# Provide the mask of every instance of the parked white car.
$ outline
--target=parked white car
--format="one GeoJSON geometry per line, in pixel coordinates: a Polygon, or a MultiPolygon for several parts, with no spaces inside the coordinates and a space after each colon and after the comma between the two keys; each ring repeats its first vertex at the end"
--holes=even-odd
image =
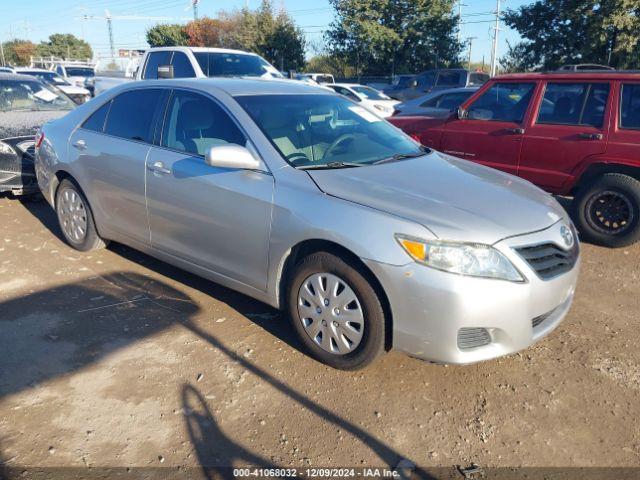
{"type": "Polygon", "coordinates": [[[324,73],[299,73],[296,78],[298,80],[306,80],[304,79],[310,80],[316,83],[321,85],[326,84],[335,84],[335,79],[333,75],[324,73]]]}
{"type": "Polygon", "coordinates": [[[91,78],[95,76],[95,66],[87,63],[68,61],[70,62],[61,62],[55,65],[55,72],[67,80],[70,84],[81,87],[85,87],[87,79],[91,78]]]}
{"type": "Polygon", "coordinates": [[[91,94],[89,90],[83,87],[72,84],[55,72],[43,69],[23,67],[21,68],[15,68],[14,72],[19,74],[32,76],[47,84],[53,85],[58,88],[74,101],[74,103],[79,104],[85,103],[87,101],[91,98],[91,94]]]}
{"type": "Polygon", "coordinates": [[[383,118],[393,115],[395,106],[401,102],[392,99],[383,93],[368,86],[357,84],[338,83],[325,85],[338,93],[345,96],[371,112],[383,118]]]}
{"type": "Polygon", "coordinates": [[[445,118],[455,112],[459,106],[478,90],[481,87],[462,87],[436,91],[399,104],[395,106],[396,111],[393,116],[426,116],[438,118],[445,118]]]}

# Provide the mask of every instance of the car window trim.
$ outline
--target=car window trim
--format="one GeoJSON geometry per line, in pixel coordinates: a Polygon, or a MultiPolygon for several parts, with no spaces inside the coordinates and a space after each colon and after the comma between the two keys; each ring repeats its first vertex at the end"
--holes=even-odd
{"type": "Polygon", "coordinates": [[[544,84],[544,89],[541,93],[540,102],[535,120],[534,125],[553,125],[579,127],[590,127],[604,131],[605,120],[607,115],[607,108],[609,105],[612,89],[611,82],[585,81],[578,81],[573,80],[569,81],[546,81],[544,84]],[[586,94],[584,97],[582,105],[578,119],[578,123],[566,123],[546,121],[540,121],[540,115],[542,107],[549,84],[587,85],[588,87],[586,94]],[[607,99],[602,119],[602,125],[596,126],[582,122],[587,102],[594,85],[608,85],[607,99]]]}
{"type": "Polygon", "coordinates": [[[619,84],[618,95],[618,126],[617,124],[619,130],[636,131],[640,131],[640,127],[626,127],[622,126],[622,97],[625,85],[631,85],[636,86],[636,88],[640,89],[640,82],[627,81],[621,80],[619,84]]]}
{"type": "MultiPolygon", "coordinates": [[[[484,120],[468,118],[465,120],[470,121],[511,123],[520,125],[525,124],[528,116],[526,113],[530,111],[532,103],[536,96],[536,91],[539,83],[534,80],[532,81],[523,81],[525,82],[512,81],[496,82],[481,93],[477,97],[473,98],[470,97],[467,101],[472,101],[466,108],[468,112],[471,106],[477,101],[495,85],[519,83],[532,85],[532,93],[527,106],[523,113],[522,120],[517,121],[497,119],[497,120],[492,119],[484,120]]],[[[473,97],[480,92],[478,91],[471,97],[473,97]]]]}

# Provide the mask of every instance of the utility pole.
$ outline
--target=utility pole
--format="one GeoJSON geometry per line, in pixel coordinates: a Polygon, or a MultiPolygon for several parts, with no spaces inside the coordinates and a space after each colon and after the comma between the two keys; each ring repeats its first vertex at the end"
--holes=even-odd
{"type": "Polygon", "coordinates": [[[110,46],[110,50],[111,58],[114,59],[115,57],[115,51],[113,33],[112,22],[112,18],[110,12],[107,10],[105,10],[106,17],[108,29],[109,42],[110,46]]]}
{"type": "Polygon", "coordinates": [[[491,75],[492,77],[496,75],[497,65],[497,60],[498,42],[500,26],[500,4],[501,0],[496,0],[496,12],[494,32],[493,41],[491,61],[491,75]]]}
{"type": "Polygon", "coordinates": [[[199,0],[192,0],[192,6],[193,10],[194,20],[198,20],[198,6],[199,0]]]}
{"type": "Polygon", "coordinates": [[[462,15],[462,7],[467,5],[462,3],[462,0],[458,0],[458,19],[457,26],[458,24],[457,35],[457,41],[459,45],[461,41],[461,35],[462,15]]]}
{"type": "Polygon", "coordinates": [[[468,45],[468,70],[471,70],[471,60],[472,48],[473,40],[477,39],[477,37],[467,37],[468,45]]]}
{"type": "Polygon", "coordinates": [[[6,65],[5,59],[3,43],[0,39],[0,59],[3,67],[4,66],[6,65]]]}

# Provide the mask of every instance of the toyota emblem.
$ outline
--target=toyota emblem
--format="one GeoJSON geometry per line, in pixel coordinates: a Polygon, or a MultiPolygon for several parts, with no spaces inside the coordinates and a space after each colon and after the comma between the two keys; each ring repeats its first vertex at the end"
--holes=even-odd
{"type": "Polygon", "coordinates": [[[560,234],[562,237],[566,246],[570,248],[573,245],[574,241],[574,235],[570,228],[566,226],[563,225],[560,230],[560,234]]]}

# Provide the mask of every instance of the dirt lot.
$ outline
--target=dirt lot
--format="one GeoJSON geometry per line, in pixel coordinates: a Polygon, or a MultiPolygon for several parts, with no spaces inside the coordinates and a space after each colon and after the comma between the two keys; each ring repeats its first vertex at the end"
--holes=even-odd
{"type": "Polygon", "coordinates": [[[547,339],[520,354],[474,366],[454,367],[430,365],[393,352],[363,372],[345,373],[326,368],[302,354],[285,318],[271,308],[117,244],[97,253],[80,254],[62,243],[53,213],[45,203],[26,204],[0,197],[0,459],[7,466],[115,466],[192,467],[200,465],[331,466],[395,466],[402,456],[424,467],[478,464],[482,466],[640,466],[640,245],[616,251],[584,245],[583,270],[574,306],[565,322],[547,339]]]}

